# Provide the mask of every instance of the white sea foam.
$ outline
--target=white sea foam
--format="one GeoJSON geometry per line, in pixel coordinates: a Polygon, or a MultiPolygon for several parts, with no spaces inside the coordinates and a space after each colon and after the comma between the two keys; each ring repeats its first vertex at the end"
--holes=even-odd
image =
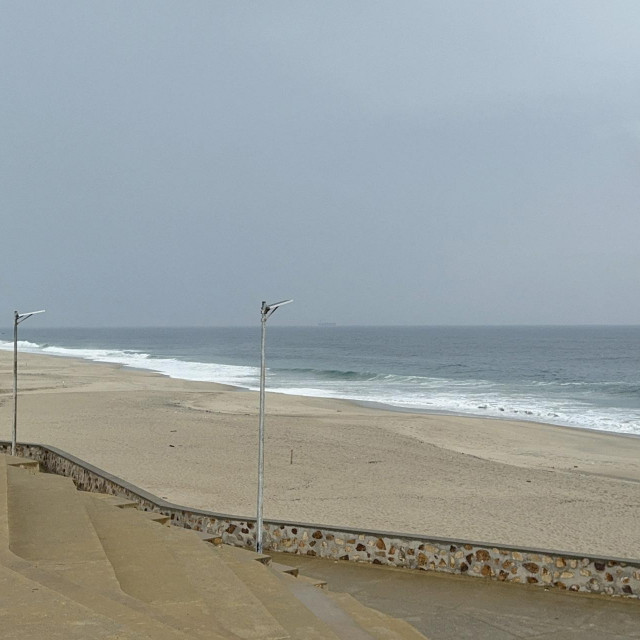
{"type": "Polygon", "coordinates": [[[383,386],[376,386],[358,383],[328,387],[270,387],[270,391],[286,394],[345,399],[361,402],[372,402],[399,408],[496,418],[541,422],[563,426],[569,426],[640,435],[640,415],[630,413],[623,409],[610,408],[606,410],[568,399],[549,400],[543,396],[511,395],[489,390],[490,384],[482,381],[478,386],[467,382],[439,380],[426,394],[424,389],[398,388],[386,390],[383,386]],[[445,390],[456,389],[453,393],[445,390]]]}
{"type": "MultiPolygon", "coordinates": [[[[518,393],[501,385],[483,380],[464,381],[412,376],[376,375],[372,378],[344,380],[319,376],[312,370],[308,370],[304,375],[268,371],[268,391],[284,394],[341,399],[378,403],[399,408],[534,421],[640,435],[640,415],[620,408],[601,408],[568,396],[554,398],[545,393],[518,393]]],[[[259,383],[259,367],[218,364],[154,357],[150,354],[132,350],[71,348],[37,344],[26,341],[18,341],[19,351],[69,357],[73,357],[153,371],[174,378],[196,381],[215,382],[255,390],[259,383]]],[[[0,342],[0,349],[13,350],[13,342],[0,342]]]]}
{"type": "MultiPolygon", "coordinates": [[[[40,350],[40,345],[27,341],[21,341],[19,340],[17,344],[19,350],[40,350]]],[[[14,343],[12,342],[0,342],[0,348],[7,349],[13,349],[14,343]]]]}
{"type": "MultiPolygon", "coordinates": [[[[72,357],[105,363],[119,364],[128,367],[148,370],[163,374],[169,377],[194,381],[216,382],[236,386],[252,388],[258,378],[259,370],[255,367],[236,366],[212,363],[192,362],[169,358],[154,358],[150,354],[141,352],[120,350],[70,348],[54,346],[43,346],[28,342],[18,341],[19,351],[67,357],[72,357]]],[[[0,349],[6,350],[13,349],[13,342],[0,342],[0,349]]]]}

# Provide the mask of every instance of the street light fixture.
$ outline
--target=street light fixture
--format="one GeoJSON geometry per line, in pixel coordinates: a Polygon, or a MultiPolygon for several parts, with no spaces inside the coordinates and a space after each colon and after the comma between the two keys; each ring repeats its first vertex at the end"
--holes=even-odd
{"type": "Polygon", "coordinates": [[[260,382],[259,425],[259,449],[258,472],[257,518],[256,525],[256,550],[259,554],[262,550],[263,499],[264,473],[264,422],[265,400],[266,364],[265,352],[266,330],[266,324],[267,320],[279,307],[294,301],[290,299],[269,304],[262,300],[261,313],[261,359],[260,382]]]}
{"type": "Polygon", "coordinates": [[[16,456],[17,421],[17,368],[18,370],[17,360],[18,325],[33,315],[42,313],[46,310],[40,310],[38,311],[23,313],[22,314],[17,311],[14,312],[14,395],[14,402],[13,423],[11,447],[11,455],[16,456]]]}

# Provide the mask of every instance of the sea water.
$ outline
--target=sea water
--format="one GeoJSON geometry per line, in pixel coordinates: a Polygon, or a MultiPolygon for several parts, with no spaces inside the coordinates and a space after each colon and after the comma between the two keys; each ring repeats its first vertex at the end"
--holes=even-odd
{"type": "MultiPolygon", "coordinates": [[[[380,403],[394,408],[530,420],[640,435],[640,326],[512,327],[284,327],[270,324],[267,331],[267,390],[282,393],[380,403]]],[[[20,351],[74,357],[155,371],[175,378],[222,383],[255,390],[259,383],[260,327],[228,328],[149,328],[45,329],[24,325],[20,327],[20,351]]],[[[11,331],[0,332],[0,349],[12,349],[11,331]]]]}

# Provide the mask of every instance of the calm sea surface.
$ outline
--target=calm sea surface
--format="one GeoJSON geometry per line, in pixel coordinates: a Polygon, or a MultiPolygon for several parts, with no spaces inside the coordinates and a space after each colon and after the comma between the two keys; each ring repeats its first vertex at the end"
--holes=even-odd
{"type": "MultiPolygon", "coordinates": [[[[314,327],[296,328],[269,326],[267,340],[268,390],[286,393],[377,402],[410,409],[526,419],[640,435],[640,327],[314,327]]],[[[152,370],[177,378],[225,383],[256,390],[259,379],[260,328],[180,328],[38,329],[34,320],[32,326],[20,325],[20,349],[24,351],[76,357],[152,370]]],[[[0,349],[12,349],[10,328],[0,334],[0,349]]]]}

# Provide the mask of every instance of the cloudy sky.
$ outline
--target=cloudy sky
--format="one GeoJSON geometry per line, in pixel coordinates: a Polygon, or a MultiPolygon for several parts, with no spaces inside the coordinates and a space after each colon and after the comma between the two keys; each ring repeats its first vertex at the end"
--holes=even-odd
{"type": "Polygon", "coordinates": [[[10,326],[12,309],[48,308],[40,326],[147,325],[245,325],[257,322],[260,301],[294,297],[295,302],[273,318],[280,324],[491,324],[640,323],[640,1],[597,0],[290,1],[254,2],[230,1],[0,1],[0,314],[10,326]]]}

